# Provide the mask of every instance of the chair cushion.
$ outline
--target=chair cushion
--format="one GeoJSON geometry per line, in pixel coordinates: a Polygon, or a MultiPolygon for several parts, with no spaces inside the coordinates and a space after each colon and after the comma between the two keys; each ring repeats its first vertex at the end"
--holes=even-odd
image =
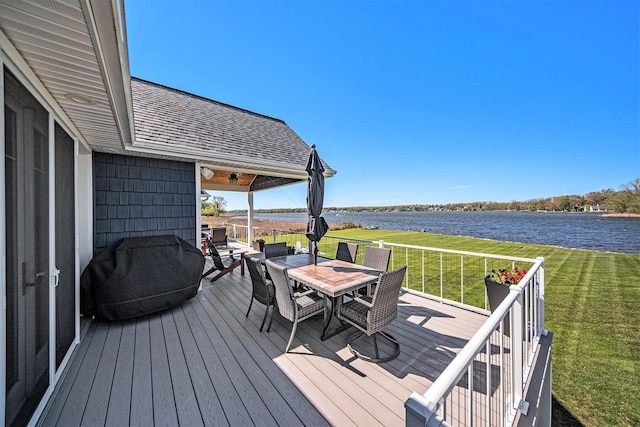
{"type": "Polygon", "coordinates": [[[324,298],[315,294],[310,295],[296,298],[296,303],[298,307],[298,318],[302,318],[308,315],[324,308],[324,298]]]}
{"type": "MultiPolygon", "coordinates": [[[[340,307],[340,312],[341,316],[346,318],[352,321],[360,326],[364,329],[367,329],[367,316],[369,309],[368,307],[354,300],[343,303],[340,307]]],[[[364,296],[360,298],[368,302],[372,302],[372,298],[364,296]]]]}

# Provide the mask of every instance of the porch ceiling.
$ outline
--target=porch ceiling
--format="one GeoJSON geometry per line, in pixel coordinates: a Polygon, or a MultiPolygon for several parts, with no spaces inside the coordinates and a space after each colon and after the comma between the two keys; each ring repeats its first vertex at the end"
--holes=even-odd
{"type": "Polygon", "coordinates": [[[209,169],[215,174],[210,179],[200,176],[201,184],[201,189],[205,190],[220,191],[232,191],[241,192],[258,191],[285,185],[306,181],[306,178],[302,179],[273,176],[253,173],[236,173],[237,181],[234,185],[230,181],[230,177],[233,172],[222,170],[209,169]]]}

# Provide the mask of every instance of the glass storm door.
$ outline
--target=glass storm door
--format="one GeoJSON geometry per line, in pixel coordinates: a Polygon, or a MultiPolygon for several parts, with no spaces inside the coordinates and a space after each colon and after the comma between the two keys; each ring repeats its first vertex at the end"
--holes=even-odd
{"type": "Polygon", "coordinates": [[[6,378],[5,425],[22,425],[28,422],[49,385],[49,201],[48,114],[36,100],[10,73],[5,72],[5,145],[6,249],[7,253],[6,266],[6,378]]]}
{"type": "Polygon", "coordinates": [[[58,281],[55,289],[56,331],[56,370],[60,369],[61,363],[73,344],[75,338],[76,328],[75,309],[76,305],[75,284],[76,280],[75,261],[75,188],[74,180],[75,156],[74,140],[56,123],[54,132],[55,136],[55,258],[56,267],[59,271],[58,281]]]}

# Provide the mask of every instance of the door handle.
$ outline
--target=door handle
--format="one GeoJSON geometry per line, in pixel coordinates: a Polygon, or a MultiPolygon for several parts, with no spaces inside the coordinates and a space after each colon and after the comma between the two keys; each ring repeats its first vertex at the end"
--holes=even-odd
{"type": "Polygon", "coordinates": [[[54,269],[52,275],[53,276],[55,281],[54,288],[57,288],[59,284],[59,282],[60,270],[54,267],[54,269]]]}
{"type": "Polygon", "coordinates": [[[38,278],[42,277],[46,277],[48,273],[45,271],[39,272],[34,274],[33,268],[28,268],[27,263],[23,261],[22,265],[23,279],[22,295],[26,295],[26,287],[36,287],[38,278]]]}
{"type": "Polygon", "coordinates": [[[26,288],[31,287],[36,285],[36,276],[34,273],[32,268],[28,268],[26,262],[23,262],[22,265],[23,287],[22,285],[22,295],[26,295],[26,288]]]}

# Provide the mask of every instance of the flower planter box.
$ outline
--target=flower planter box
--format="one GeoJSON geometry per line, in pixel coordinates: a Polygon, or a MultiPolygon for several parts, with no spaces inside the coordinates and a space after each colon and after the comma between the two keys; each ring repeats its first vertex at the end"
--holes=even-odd
{"type": "MultiPolygon", "coordinates": [[[[493,313],[505,298],[509,295],[510,289],[509,285],[506,285],[499,283],[485,277],[485,286],[489,303],[490,309],[493,313]]],[[[508,313],[504,319],[504,333],[506,336],[510,336],[510,317],[508,313]]]]}

